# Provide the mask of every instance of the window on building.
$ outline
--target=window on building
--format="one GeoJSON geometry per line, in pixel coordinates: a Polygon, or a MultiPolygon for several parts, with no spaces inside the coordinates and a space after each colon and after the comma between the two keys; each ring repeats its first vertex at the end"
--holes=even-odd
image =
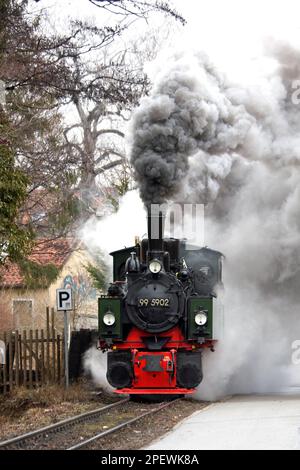
{"type": "Polygon", "coordinates": [[[13,302],[13,312],[14,324],[14,328],[19,329],[24,329],[31,328],[32,326],[32,322],[33,304],[32,300],[24,299],[14,299],[13,302]]]}

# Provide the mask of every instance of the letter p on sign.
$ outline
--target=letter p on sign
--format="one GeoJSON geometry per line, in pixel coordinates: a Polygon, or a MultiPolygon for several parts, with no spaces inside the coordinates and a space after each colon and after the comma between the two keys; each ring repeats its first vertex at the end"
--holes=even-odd
{"type": "Polygon", "coordinates": [[[56,292],[57,310],[60,311],[64,311],[73,310],[73,308],[72,289],[57,289],[56,292]]]}

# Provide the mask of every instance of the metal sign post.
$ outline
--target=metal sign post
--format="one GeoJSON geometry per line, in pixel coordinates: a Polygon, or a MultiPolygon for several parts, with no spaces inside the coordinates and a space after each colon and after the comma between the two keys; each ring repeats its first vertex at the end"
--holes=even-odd
{"type": "Polygon", "coordinates": [[[69,348],[68,346],[69,342],[69,328],[68,315],[68,311],[65,310],[64,313],[64,348],[65,368],[65,385],[67,389],[69,386],[69,356],[68,352],[69,348]]]}
{"type": "Polygon", "coordinates": [[[0,363],[1,365],[5,365],[6,363],[6,347],[4,341],[0,340],[0,363]]]}
{"type": "Polygon", "coordinates": [[[72,289],[57,289],[56,291],[57,307],[57,311],[64,311],[64,342],[65,374],[65,385],[67,389],[69,386],[69,326],[68,311],[73,309],[72,289]]]}

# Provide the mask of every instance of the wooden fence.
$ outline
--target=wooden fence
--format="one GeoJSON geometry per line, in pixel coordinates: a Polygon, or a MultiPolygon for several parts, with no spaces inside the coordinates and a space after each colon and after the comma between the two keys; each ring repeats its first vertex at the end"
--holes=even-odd
{"type": "Polygon", "coordinates": [[[31,388],[51,383],[63,383],[64,371],[64,349],[63,334],[58,334],[55,329],[54,324],[54,310],[47,308],[46,315],[46,328],[38,330],[14,331],[4,333],[1,338],[4,342],[6,347],[6,363],[0,366],[0,392],[5,393],[14,389],[22,385],[31,388]]]}

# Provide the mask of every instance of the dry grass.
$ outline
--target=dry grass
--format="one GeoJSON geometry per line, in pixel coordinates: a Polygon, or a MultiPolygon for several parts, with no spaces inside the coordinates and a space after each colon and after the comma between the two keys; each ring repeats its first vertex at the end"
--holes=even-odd
{"type": "Polygon", "coordinates": [[[84,383],[72,384],[67,391],[63,386],[55,385],[44,386],[38,389],[30,390],[23,388],[16,389],[10,394],[3,396],[0,395],[0,440],[12,437],[56,422],[69,417],[92,410],[101,405],[108,398],[104,396],[96,397],[91,395],[90,388],[84,383]]]}
{"type": "MultiPolygon", "coordinates": [[[[103,406],[115,399],[102,394],[100,396],[92,395],[90,387],[86,383],[72,384],[67,391],[63,386],[45,386],[39,389],[31,390],[22,388],[14,390],[10,395],[0,396],[0,440],[4,440],[48,425],[69,417],[103,406]]],[[[96,442],[91,448],[100,449],[137,449],[145,446],[154,439],[170,430],[174,425],[185,417],[207,405],[193,400],[184,400],[176,403],[162,412],[147,417],[131,426],[123,429],[118,435],[117,440],[115,435],[109,436],[100,442],[96,442]]],[[[118,408],[105,414],[103,421],[104,427],[116,425],[124,416],[122,410],[118,408]]],[[[141,412],[151,408],[150,404],[128,403],[123,407],[127,418],[134,416],[137,409],[141,412]]],[[[92,434],[99,429],[99,419],[96,427],[94,423],[80,424],[80,433],[92,434]]],[[[61,448],[62,443],[58,443],[57,448],[61,448]]],[[[119,396],[114,398],[119,401],[119,396]]]]}
{"type": "Polygon", "coordinates": [[[9,416],[13,417],[18,416],[30,408],[46,408],[59,405],[65,402],[80,403],[91,401],[91,397],[88,389],[82,384],[73,384],[66,390],[64,386],[56,385],[50,385],[35,389],[30,390],[22,387],[16,389],[10,394],[4,396],[0,396],[0,414],[3,416],[9,416]]]}

